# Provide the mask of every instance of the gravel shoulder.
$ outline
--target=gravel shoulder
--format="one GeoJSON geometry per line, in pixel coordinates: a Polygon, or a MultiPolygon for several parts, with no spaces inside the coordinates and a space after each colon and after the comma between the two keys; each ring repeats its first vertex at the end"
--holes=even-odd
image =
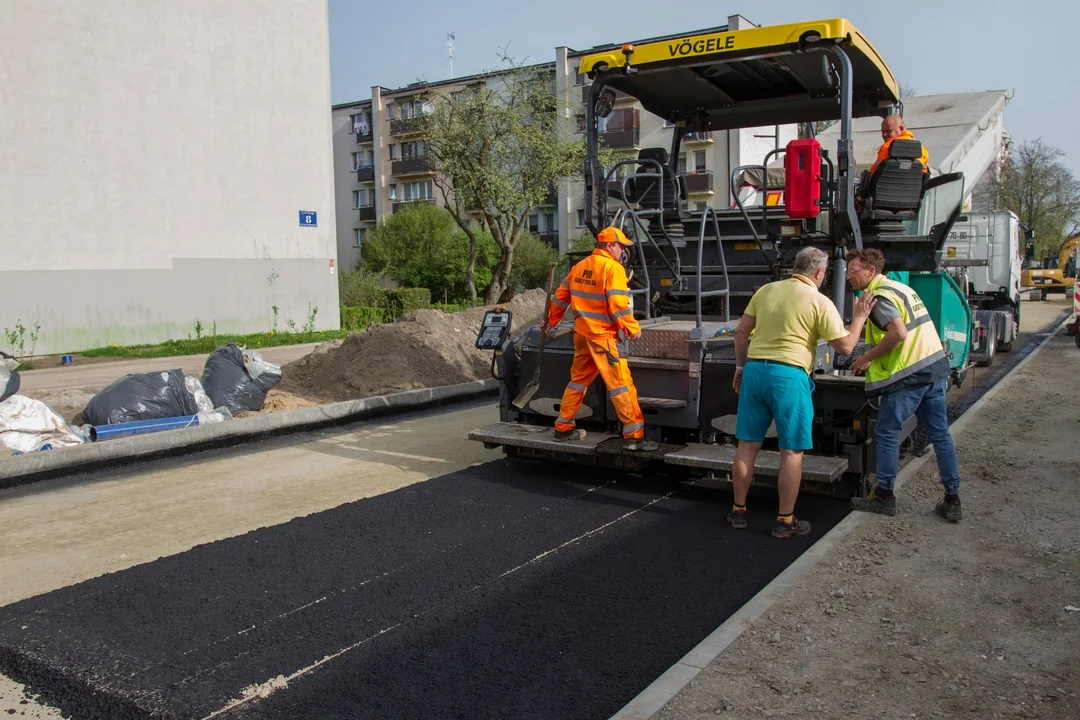
{"type": "Polygon", "coordinates": [[[1075,403],[1080,354],[1072,339],[1060,332],[1033,360],[1015,373],[966,426],[955,434],[963,477],[964,521],[951,525],[931,512],[941,490],[935,463],[929,462],[898,492],[899,514],[893,518],[870,516],[824,558],[656,715],[666,720],[712,717],[1007,718],[1080,717],[1080,645],[1080,524],[1074,509],[1080,505],[1080,404],[1075,403]]]}

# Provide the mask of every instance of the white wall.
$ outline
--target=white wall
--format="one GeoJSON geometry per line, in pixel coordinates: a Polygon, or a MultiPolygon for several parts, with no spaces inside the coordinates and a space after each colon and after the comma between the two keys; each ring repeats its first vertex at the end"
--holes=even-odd
{"type": "Polygon", "coordinates": [[[218,332],[269,330],[272,305],[302,326],[310,304],[318,307],[317,328],[337,328],[336,245],[331,133],[327,5],[325,0],[280,0],[271,9],[256,0],[189,0],[183,3],[148,3],[141,0],[7,0],[0,28],[0,84],[4,95],[0,129],[0,327],[41,322],[38,352],[72,351],[103,344],[157,340],[187,335],[197,318],[208,328],[216,320],[218,332]],[[318,228],[300,227],[299,210],[317,211],[318,228]]]}

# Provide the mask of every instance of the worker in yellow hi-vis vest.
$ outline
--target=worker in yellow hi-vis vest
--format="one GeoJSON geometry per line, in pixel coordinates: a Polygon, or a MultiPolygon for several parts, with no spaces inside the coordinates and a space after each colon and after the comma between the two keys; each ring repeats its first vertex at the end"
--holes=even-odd
{"type": "Polygon", "coordinates": [[[954,523],[963,518],[958,492],[961,482],[956,451],[949,429],[946,411],[946,395],[951,371],[950,364],[930,315],[919,296],[912,288],[883,276],[884,258],[878,249],[863,249],[848,253],[848,277],[852,288],[873,295],[877,301],[865,328],[865,342],[871,346],[866,353],[856,358],[850,367],[853,371],[865,373],[867,397],[881,397],[875,435],[877,462],[876,487],[868,498],[852,498],[853,509],[889,515],[897,514],[894,487],[899,461],[899,434],[905,422],[914,414],[925,429],[934,449],[945,495],[934,511],[954,523]]]}

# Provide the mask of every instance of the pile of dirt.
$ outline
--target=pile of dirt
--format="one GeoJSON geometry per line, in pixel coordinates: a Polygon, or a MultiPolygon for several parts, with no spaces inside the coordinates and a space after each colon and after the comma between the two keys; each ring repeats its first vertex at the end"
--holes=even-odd
{"type": "MultiPolygon", "coordinates": [[[[417,389],[462,383],[490,377],[491,352],[475,349],[474,342],[484,314],[492,306],[448,314],[438,310],[421,310],[410,313],[394,323],[374,326],[360,333],[352,334],[336,347],[321,348],[307,356],[282,367],[283,380],[279,388],[283,393],[319,402],[335,402],[417,389]]],[[[513,334],[541,321],[547,292],[537,289],[517,296],[504,306],[513,314],[513,334]]]]}

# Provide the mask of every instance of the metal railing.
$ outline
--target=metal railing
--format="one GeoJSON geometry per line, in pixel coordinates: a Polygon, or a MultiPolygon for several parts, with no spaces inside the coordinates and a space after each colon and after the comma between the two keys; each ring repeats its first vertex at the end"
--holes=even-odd
{"type": "Polygon", "coordinates": [[[724,305],[725,322],[730,322],[730,283],[727,270],[726,260],[721,239],[716,208],[707,205],[703,212],[699,228],[696,274],[696,326],[699,330],[702,325],[702,298],[721,296],[725,298],[724,305]],[[704,239],[704,234],[707,221],[711,214],[713,224],[713,231],[717,244],[724,281],[724,287],[719,290],[702,291],[702,274],[704,239]]]}

